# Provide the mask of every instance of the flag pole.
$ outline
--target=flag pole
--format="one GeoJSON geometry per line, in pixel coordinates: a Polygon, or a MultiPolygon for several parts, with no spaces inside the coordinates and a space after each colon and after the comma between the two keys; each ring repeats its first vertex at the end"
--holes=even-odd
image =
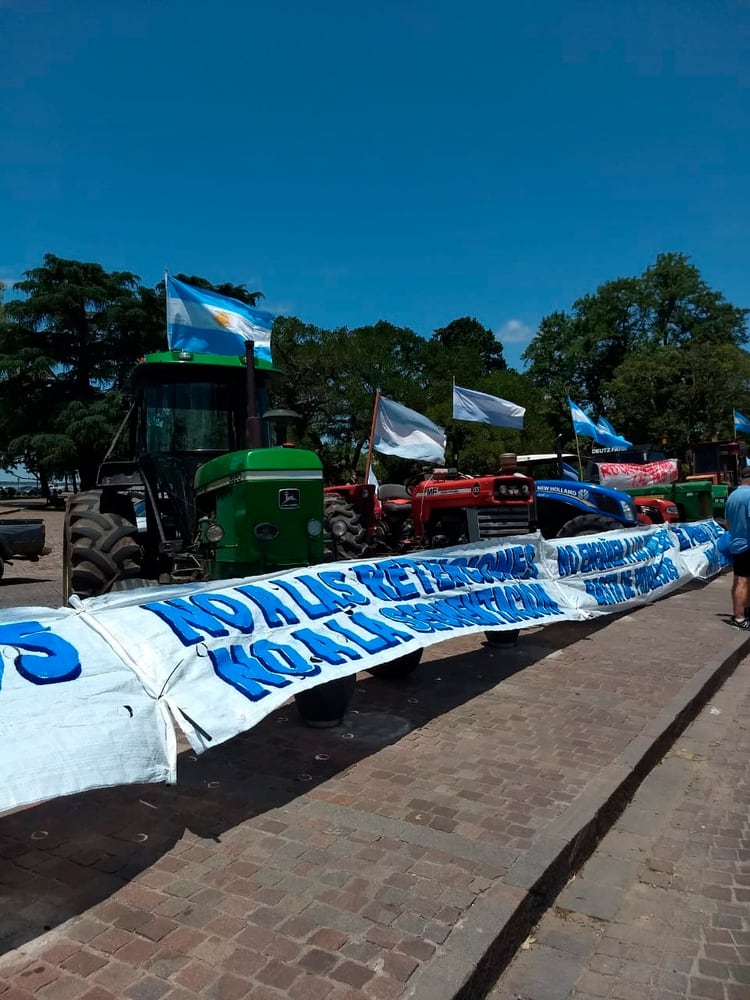
{"type": "Polygon", "coordinates": [[[580,479],[583,480],[582,466],[582,462],[580,452],[579,438],[574,426],[574,430],[576,445],[576,449],[578,461],[580,479]]]}
{"type": "Polygon", "coordinates": [[[366,461],[364,479],[365,483],[369,482],[370,473],[372,462],[373,444],[375,429],[379,407],[380,395],[379,387],[376,392],[371,425],[368,451],[366,461]]]}
{"type": "Polygon", "coordinates": [[[167,348],[171,349],[170,339],[169,320],[170,312],[169,305],[168,270],[165,266],[164,273],[165,305],[165,320],[167,339],[167,348]]]}

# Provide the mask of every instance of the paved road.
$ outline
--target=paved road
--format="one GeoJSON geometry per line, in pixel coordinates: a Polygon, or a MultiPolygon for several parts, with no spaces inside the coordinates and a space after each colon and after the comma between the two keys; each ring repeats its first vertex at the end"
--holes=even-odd
{"type": "MultiPolygon", "coordinates": [[[[391,686],[363,674],[343,728],[317,732],[298,725],[292,704],[272,714],[254,729],[196,759],[186,748],[180,755],[178,785],[105,789],[50,802],[0,817],[0,1000],[169,1000],[253,998],[257,1000],[442,1000],[481,997],[538,917],[537,908],[563,884],[591,842],[608,827],[616,805],[661,754],[670,735],[750,647],[750,637],[726,627],[730,580],[724,576],[707,586],[693,586],[657,604],[592,624],[570,624],[524,631],[517,649],[499,650],[477,636],[433,646],[409,682],[391,686]]],[[[53,554],[29,570],[17,562],[0,588],[5,605],[59,604],[59,567],[53,554]]]]}
{"type": "Polygon", "coordinates": [[[750,996],[750,661],[746,660],[647,778],[632,801],[580,874],[564,889],[491,994],[492,1000],[679,1000],[748,1000],[750,996]]]}

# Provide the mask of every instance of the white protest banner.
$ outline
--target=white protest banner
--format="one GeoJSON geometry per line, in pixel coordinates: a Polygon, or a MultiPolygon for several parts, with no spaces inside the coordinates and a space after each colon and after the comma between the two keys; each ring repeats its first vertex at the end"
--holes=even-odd
{"type": "Polygon", "coordinates": [[[665,459],[644,464],[618,463],[611,462],[597,463],[600,484],[610,488],[617,489],[624,489],[667,484],[675,481],[680,477],[677,459],[665,459]]]}
{"type": "Polygon", "coordinates": [[[110,641],[68,609],[27,608],[6,610],[0,614],[0,743],[2,747],[0,810],[97,787],[127,783],[175,780],[175,730],[158,699],[150,695],[110,641]]]}
{"type": "Polygon", "coordinates": [[[325,564],[256,578],[122,592],[82,602],[73,610],[19,609],[0,617],[0,738],[3,746],[0,810],[88,788],[130,782],[175,780],[176,738],[169,718],[173,717],[197,752],[212,747],[251,727],[299,691],[390,661],[408,652],[461,635],[589,618],[651,602],[695,578],[708,579],[726,562],[716,543],[723,530],[713,521],[671,528],[664,525],[549,541],[530,535],[390,558],[325,564]]]}

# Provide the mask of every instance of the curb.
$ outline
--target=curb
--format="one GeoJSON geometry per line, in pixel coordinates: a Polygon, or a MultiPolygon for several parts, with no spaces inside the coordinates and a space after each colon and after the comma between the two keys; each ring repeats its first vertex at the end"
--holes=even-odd
{"type": "Polygon", "coordinates": [[[627,805],[637,787],[750,651],[750,638],[739,635],[733,643],[727,643],[718,656],[696,673],[667,707],[656,716],[614,761],[607,765],[572,804],[533,841],[531,848],[512,865],[503,881],[493,886],[474,904],[444,942],[445,955],[428,965],[404,996],[418,1000],[477,1000],[486,996],[541,917],[570,879],[584,864],[627,805]]]}

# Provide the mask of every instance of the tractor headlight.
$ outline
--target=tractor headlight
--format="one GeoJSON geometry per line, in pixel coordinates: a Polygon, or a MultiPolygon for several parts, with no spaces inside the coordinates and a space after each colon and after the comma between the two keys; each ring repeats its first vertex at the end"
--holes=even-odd
{"type": "Polygon", "coordinates": [[[318,518],[310,518],[306,524],[306,528],[307,532],[310,537],[318,537],[321,533],[323,529],[323,524],[318,518]]]}
{"type": "Polygon", "coordinates": [[[509,492],[507,485],[501,484],[498,489],[498,494],[501,496],[507,496],[509,492]]]}
{"type": "Polygon", "coordinates": [[[268,542],[273,540],[279,535],[279,528],[274,524],[270,522],[264,522],[256,525],[254,529],[254,533],[257,539],[261,541],[268,542]]]}
{"type": "Polygon", "coordinates": [[[521,487],[521,494],[526,497],[529,496],[530,490],[528,484],[524,483],[521,487]]]}
{"type": "Polygon", "coordinates": [[[621,501],[621,507],[624,517],[630,520],[636,520],[636,516],[635,511],[633,505],[625,501],[621,501]]]}
{"type": "Polygon", "coordinates": [[[341,538],[347,533],[347,523],[342,520],[336,520],[331,525],[331,532],[335,538],[341,538]]]}
{"type": "Polygon", "coordinates": [[[223,528],[219,524],[213,523],[206,528],[206,540],[213,545],[220,543],[224,537],[225,533],[223,528]]]}

